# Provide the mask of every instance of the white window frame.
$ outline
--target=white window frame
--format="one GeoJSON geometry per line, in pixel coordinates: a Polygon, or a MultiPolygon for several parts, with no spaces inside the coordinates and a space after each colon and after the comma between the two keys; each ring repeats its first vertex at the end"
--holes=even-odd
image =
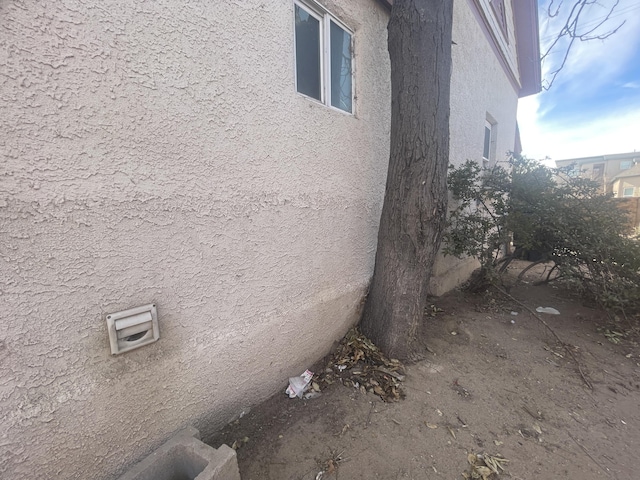
{"type": "Polygon", "coordinates": [[[489,168],[492,160],[495,156],[495,140],[496,130],[495,128],[496,124],[491,122],[490,118],[486,118],[483,131],[483,149],[482,154],[483,168],[489,168]],[[489,132],[489,138],[488,153],[486,158],[484,154],[486,138],[486,133],[487,129],[489,132]]]}
{"type": "Polygon", "coordinates": [[[620,164],[620,170],[626,170],[632,168],[633,164],[634,163],[630,160],[625,160],[627,161],[621,161],[620,164]]]}
{"type": "Polygon", "coordinates": [[[635,187],[631,186],[632,187],[624,187],[623,190],[623,197],[633,197],[635,193],[635,187]],[[626,192],[629,190],[631,190],[631,194],[629,196],[626,192]]]}
{"type": "MultiPolygon", "coordinates": [[[[328,10],[315,1],[309,0],[294,0],[294,13],[295,11],[295,5],[303,9],[310,15],[318,20],[320,25],[320,40],[321,44],[320,53],[320,91],[321,103],[330,108],[348,115],[355,115],[355,75],[354,32],[350,29],[328,10]],[[334,106],[331,103],[331,70],[330,65],[331,61],[330,40],[330,22],[333,22],[351,36],[351,111],[349,112],[334,106]]],[[[313,101],[318,102],[318,99],[309,96],[298,91],[298,86],[296,58],[297,58],[296,42],[294,40],[294,69],[295,89],[298,94],[313,101]]],[[[293,16],[294,38],[295,40],[295,13],[293,16]]]]}

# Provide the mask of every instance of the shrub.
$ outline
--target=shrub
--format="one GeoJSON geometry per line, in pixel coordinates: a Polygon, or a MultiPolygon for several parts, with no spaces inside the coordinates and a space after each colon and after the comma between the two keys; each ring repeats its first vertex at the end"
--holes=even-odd
{"type": "Polygon", "coordinates": [[[625,313],[625,309],[640,307],[640,245],[628,223],[627,214],[618,208],[612,197],[600,193],[597,184],[589,180],[571,175],[571,170],[548,168],[536,161],[519,156],[511,156],[509,160],[488,170],[481,169],[476,162],[468,161],[459,167],[451,167],[448,180],[450,190],[458,205],[450,213],[448,230],[445,236],[445,253],[459,257],[469,256],[477,258],[481,263],[480,279],[496,279],[498,270],[503,271],[512,259],[527,252],[532,253],[541,261],[551,261],[554,265],[546,280],[564,280],[609,310],[625,313]],[[517,247],[512,251],[511,242],[517,247]]]}

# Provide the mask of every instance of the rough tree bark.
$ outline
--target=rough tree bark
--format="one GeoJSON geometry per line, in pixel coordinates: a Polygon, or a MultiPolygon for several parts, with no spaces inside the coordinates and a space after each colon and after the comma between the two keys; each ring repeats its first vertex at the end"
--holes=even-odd
{"type": "Polygon", "coordinates": [[[361,323],[361,330],[389,355],[403,359],[409,356],[416,328],[423,316],[433,264],[440,245],[446,219],[447,199],[447,171],[449,160],[449,118],[453,0],[394,0],[388,30],[388,47],[391,64],[392,101],[390,155],[385,195],[380,224],[374,272],[361,323]]]}

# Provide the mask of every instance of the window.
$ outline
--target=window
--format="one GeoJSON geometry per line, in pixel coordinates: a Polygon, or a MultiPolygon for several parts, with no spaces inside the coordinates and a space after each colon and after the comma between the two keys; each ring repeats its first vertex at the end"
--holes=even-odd
{"type": "Polygon", "coordinates": [[[483,161],[483,168],[488,168],[491,160],[493,159],[494,141],[495,131],[495,126],[488,120],[485,121],[484,136],[483,161]]]}
{"type": "Polygon", "coordinates": [[[568,176],[573,178],[577,178],[581,175],[581,171],[577,163],[572,163],[572,164],[564,168],[567,168],[567,172],[568,176]]]}
{"type": "Polygon", "coordinates": [[[601,182],[603,179],[604,168],[604,164],[595,164],[597,165],[593,165],[591,179],[595,181],[601,182]]]}
{"type": "Polygon", "coordinates": [[[353,111],[352,66],[352,34],[327,12],[314,2],[313,7],[305,3],[295,2],[295,41],[296,87],[298,92],[321,102],[349,113],[353,111]]]}
{"type": "Polygon", "coordinates": [[[634,195],[634,187],[625,187],[623,190],[623,197],[633,197],[634,195]]]}
{"type": "Polygon", "coordinates": [[[505,9],[504,0],[490,0],[491,7],[492,7],[496,18],[503,34],[508,41],[507,34],[506,12],[505,9]]]}
{"type": "Polygon", "coordinates": [[[632,165],[632,161],[621,161],[620,165],[620,169],[623,170],[630,169],[632,165]]]}

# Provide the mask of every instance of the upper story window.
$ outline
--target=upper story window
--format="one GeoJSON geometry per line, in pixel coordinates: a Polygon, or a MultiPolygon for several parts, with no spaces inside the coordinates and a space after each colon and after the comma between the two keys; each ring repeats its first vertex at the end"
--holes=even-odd
{"type": "Polygon", "coordinates": [[[496,18],[504,36],[508,41],[507,29],[506,14],[504,0],[490,0],[490,3],[493,10],[496,18]]]}
{"type": "Polygon", "coordinates": [[[630,161],[621,161],[620,165],[620,169],[623,170],[630,169],[632,166],[632,161],[628,160],[630,161]]]}
{"type": "Polygon", "coordinates": [[[604,172],[604,169],[605,165],[603,164],[596,164],[592,166],[591,179],[595,181],[602,181],[604,172]]]}
{"type": "Polygon", "coordinates": [[[349,113],[353,111],[352,33],[325,10],[315,3],[311,4],[296,1],[294,5],[295,13],[295,40],[296,86],[298,92],[321,102],[349,113]]]}

